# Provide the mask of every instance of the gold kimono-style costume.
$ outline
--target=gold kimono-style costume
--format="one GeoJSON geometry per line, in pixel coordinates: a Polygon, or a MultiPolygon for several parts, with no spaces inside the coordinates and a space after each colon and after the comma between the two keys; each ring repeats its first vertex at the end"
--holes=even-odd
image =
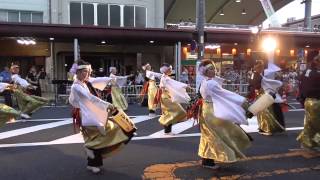
{"type": "Polygon", "coordinates": [[[9,106],[0,103],[0,127],[13,118],[17,118],[22,113],[14,109],[9,106]]]}
{"type": "MultiPolygon", "coordinates": [[[[16,110],[11,107],[4,104],[0,103],[0,127],[6,123],[7,122],[14,118],[18,118],[16,117],[20,116],[21,112],[20,112],[16,110]]],[[[5,83],[0,83],[0,92],[2,92],[8,88],[9,84],[5,83]]]]}
{"type": "Polygon", "coordinates": [[[210,159],[221,162],[233,162],[246,157],[242,152],[251,145],[250,139],[240,126],[234,123],[246,123],[245,111],[242,107],[245,102],[241,96],[223,89],[218,83],[213,80],[210,81],[204,80],[201,85],[200,91],[202,96],[204,99],[199,116],[199,120],[201,133],[198,155],[203,158],[210,159]],[[236,117],[238,119],[231,119],[225,120],[217,117],[214,112],[219,110],[213,108],[218,107],[220,111],[224,111],[224,112],[215,113],[226,118],[236,117]],[[216,101],[216,105],[211,101],[216,101]],[[223,97],[220,95],[228,95],[223,97]],[[225,103],[225,107],[221,105],[225,103]],[[221,99],[217,98],[221,97],[221,99]]]}
{"type": "Polygon", "coordinates": [[[26,114],[30,114],[41,108],[41,107],[49,102],[50,101],[45,98],[33,95],[29,95],[25,93],[20,89],[19,88],[13,90],[13,93],[17,100],[17,103],[21,112],[26,114]]]}
{"type": "MultiPolygon", "coordinates": [[[[277,116],[277,114],[275,113],[282,113],[281,109],[277,112],[275,112],[274,105],[271,105],[266,109],[262,111],[257,114],[258,125],[260,130],[267,133],[272,133],[281,132],[285,131],[285,127],[278,122],[283,121],[285,121],[282,119],[281,121],[281,117],[277,116]]],[[[262,77],[261,83],[261,87],[260,91],[257,95],[258,99],[263,93],[268,93],[268,91],[274,92],[276,97],[275,100],[276,103],[280,103],[283,101],[279,94],[277,93],[277,89],[281,87],[283,82],[265,77],[262,77]]]]}
{"type": "MultiPolygon", "coordinates": [[[[273,106],[271,106],[266,109],[262,111],[257,114],[257,118],[259,129],[260,130],[267,133],[272,133],[281,132],[285,131],[285,128],[280,124],[276,118],[276,116],[273,109],[273,106]]],[[[258,98],[264,93],[263,90],[261,90],[257,97],[258,98]]]]}
{"type": "Polygon", "coordinates": [[[158,88],[156,85],[156,81],[152,80],[149,80],[148,83],[148,109],[151,110],[156,111],[157,106],[158,105],[154,104],[154,102],[158,88]]]}
{"type": "Polygon", "coordinates": [[[186,119],[187,115],[186,111],[184,109],[180,104],[181,103],[187,103],[190,99],[190,98],[186,91],[187,84],[182,83],[174,80],[169,77],[170,76],[164,75],[161,77],[160,84],[160,88],[162,89],[161,100],[160,99],[162,113],[159,119],[160,124],[164,126],[167,126],[178,123],[186,119]]]}
{"type": "Polygon", "coordinates": [[[146,71],[146,78],[148,78],[148,93],[147,91],[148,97],[148,109],[154,111],[156,110],[157,106],[154,102],[155,102],[156,95],[158,90],[158,88],[156,84],[156,78],[160,79],[162,75],[163,74],[147,70],[146,71]]]}
{"type": "Polygon", "coordinates": [[[160,124],[164,126],[166,126],[178,123],[186,119],[187,115],[186,111],[183,108],[179,103],[173,102],[167,90],[163,90],[161,95],[161,99],[160,104],[161,102],[161,107],[162,113],[159,119],[160,124]]]}
{"type": "MultiPolygon", "coordinates": [[[[117,124],[107,119],[108,119],[108,114],[107,109],[110,104],[91,94],[89,89],[87,85],[77,80],[75,80],[71,88],[71,93],[69,99],[70,104],[74,107],[80,109],[80,116],[82,124],[82,129],[81,131],[85,142],[85,146],[90,149],[99,150],[104,158],[120,149],[124,142],[128,141],[129,138],[117,124]]],[[[94,82],[92,82],[93,86],[96,87],[94,82]]],[[[91,80],[95,80],[92,77],[91,80]]],[[[100,80],[104,80],[101,77],[100,80]]],[[[107,77],[104,78],[107,79],[107,77]]]]}
{"type": "Polygon", "coordinates": [[[49,102],[50,101],[45,98],[41,97],[32,95],[29,95],[23,92],[22,88],[27,88],[32,85],[22,78],[17,74],[12,75],[12,77],[14,83],[19,85],[18,88],[14,89],[13,88],[13,93],[17,100],[18,105],[22,113],[29,114],[33,113],[41,107],[49,102]]]}
{"type": "Polygon", "coordinates": [[[113,80],[111,83],[111,91],[112,103],[116,108],[124,110],[127,110],[128,106],[127,100],[125,98],[121,90],[120,85],[122,85],[126,83],[127,77],[123,76],[116,76],[112,74],[110,74],[110,77],[114,79],[113,80]]]}
{"type": "Polygon", "coordinates": [[[320,101],[319,99],[311,98],[307,98],[304,103],[305,109],[304,129],[303,130],[299,135],[297,139],[303,146],[309,148],[320,147],[320,101]]]}

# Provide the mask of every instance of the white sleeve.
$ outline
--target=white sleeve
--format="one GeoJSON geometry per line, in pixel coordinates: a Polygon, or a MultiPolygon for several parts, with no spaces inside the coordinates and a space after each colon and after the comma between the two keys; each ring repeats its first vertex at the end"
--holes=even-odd
{"type": "Polygon", "coordinates": [[[146,77],[150,79],[155,80],[155,78],[156,78],[160,79],[162,75],[163,74],[155,72],[151,71],[148,71],[147,69],[146,73],[146,77]]]}
{"type": "Polygon", "coordinates": [[[15,84],[18,84],[25,88],[31,85],[24,79],[19,76],[20,75],[14,74],[16,75],[12,75],[12,79],[15,84]]]}
{"type": "Polygon", "coordinates": [[[111,77],[97,77],[95,78],[91,77],[90,76],[89,81],[92,85],[95,88],[101,90],[101,91],[105,89],[105,87],[109,84],[112,79],[111,77]]]}
{"type": "Polygon", "coordinates": [[[7,83],[0,83],[0,92],[2,92],[6,89],[9,84],[7,83]]]}
{"type": "Polygon", "coordinates": [[[184,83],[168,78],[167,78],[165,82],[165,83],[164,87],[168,90],[171,97],[172,102],[184,103],[188,103],[191,99],[187,92],[186,93],[186,88],[188,85],[184,83]]]}
{"type": "Polygon", "coordinates": [[[90,93],[89,93],[83,88],[79,85],[75,85],[73,89],[79,96],[81,98],[85,98],[92,102],[94,104],[101,107],[106,109],[110,106],[113,105],[95,96],[90,93]]]}
{"type": "Polygon", "coordinates": [[[115,80],[116,85],[121,86],[119,87],[124,86],[127,84],[127,80],[128,76],[117,76],[112,74],[109,76],[113,78],[113,80],[115,80]]]}

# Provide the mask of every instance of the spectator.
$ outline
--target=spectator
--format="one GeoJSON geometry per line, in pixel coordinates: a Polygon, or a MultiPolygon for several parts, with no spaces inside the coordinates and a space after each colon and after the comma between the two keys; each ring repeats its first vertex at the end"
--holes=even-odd
{"type": "Polygon", "coordinates": [[[183,67],[183,71],[181,72],[180,79],[181,82],[188,84],[189,80],[188,71],[186,67],[183,67]]]}
{"type": "Polygon", "coordinates": [[[32,66],[29,71],[28,75],[27,75],[26,79],[31,85],[35,87],[35,89],[30,90],[30,93],[33,95],[40,96],[41,98],[41,90],[38,78],[37,79],[37,74],[36,70],[34,66],[32,66]]]}
{"type": "Polygon", "coordinates": [[[40,86],[43,92],[46,92],[47,91],[47,87],[48,85],[46,79],[47,74],[46,73],[44,67],[42,67],[39,72],[38,71],[37,77],[39,81],[40,86]]]}
{"type": "MultiPolygon", "coordinates": [[[[12,75],[9,69],[9,67],[5,66],[3,71],[0,74],[0,81],[4,83],[10,83],[12,82],[11,75],[12,75]]],[[[9,90],[5,90],[0,94],[4,97],[5,103],[6,105],[12,107],[12,101],[11,92],[9,90]]]]}
{"type": "Polygon", "coordinates": [[[143,85],[144,81],[143,73],[141,71],[137,71],[137,74],[135,78],[135,84],[138,85],[143,85]]]}

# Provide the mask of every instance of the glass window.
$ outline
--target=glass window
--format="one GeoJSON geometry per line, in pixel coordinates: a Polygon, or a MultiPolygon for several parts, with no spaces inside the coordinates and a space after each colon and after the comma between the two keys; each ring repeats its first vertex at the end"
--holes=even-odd
{"type": "Polygon", "coordinates": [[[21,12],[20,13],[20,22],[32,23],[31,22],[31,12],[27,12],[23,11],[21,12]]]}
{"type": "Polygon", "coordinates": [[[146,27],[146,8],[142,7],[137,7],[136,5],[135,9],[136,7],[135,11],[136,13],[135,17],[136,27],[146,27]]]}
{"type": "Polygon", "coordinates": [[[43,23],[43,13],[41,12],[33,12],[32,15],[32,23],[43,23]]]}
{"type": "Polygon", "coordinates": [[[97,8],[98,13],[97,11],[98,26],[99,25],[103,25],[107,26],[108,24],[108,5],[106,4],[99,4],[97,8]]]}
{"type": "Polygon", "coordinates": [[[86,25],[94,25],[94,6],[93,4],[83,3],[83,24],[86,25]]]}
{"type": "Polygon", "coordinates": [[[120,19],[120,6],[116,5],[110,5],[110,26],[113,26],[120,27],[121,24],[120,19]]]}
{"type": "Polygon", "coordinates": [[[8,11],[8,21],[11,22],[19,22],[19,11],[8,11]]]}
{"type": "Polygon", "coordinates": [[[124,9],[124,26],[127,27],[134,27],[134,6],[125,6],[124,9]]]}
{"type": "Polygon", "coordinates": [[[81,25],[81,3],[70,3],[70,24],[79,25],[81,25]]]}
{"type": "Polygon", "coordinates": [[[0,10],[0,21],[7,21],[7,11],[5,10],[0,10]]]}

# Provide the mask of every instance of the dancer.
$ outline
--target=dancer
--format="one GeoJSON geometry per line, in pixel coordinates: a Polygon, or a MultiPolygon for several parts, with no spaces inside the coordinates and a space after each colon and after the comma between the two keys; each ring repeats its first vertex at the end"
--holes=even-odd
{"type": "MultiPolygon", "coordinates": [[[[14,120],[21,115],[21,112],[20,112],[16,110],[11,107],[4,104],[0,103],[0,127],[1,127],[6,123],[14,120]]],[[[5,83],[0,83],[0,92],[4,92],[2,91],[7,90],[11,91],[14,88],[13,85],[5,83]]]]}
{"type": "Polygon", "coordinates": [[[20,77],[19,72],[20,72],[20,68],[17,64],[12,64],[11,68],[12,78],[13,83],[16,84],[18,88],[14,88],[13,91],[14,96],[17,98],[18,106],[22,113],[22,118],[26,119],[30,119],[31,114],[33,113],[41,107],[49,102],[50,101],[45,98],[33,95],[29,95],[23,92],[23,89],[27,89],[29,88],[33,89],[35,88],[24,79],[20,77]]]}
{"type": "Polygon", "coordinates": [[[311,68],[306,71],[303,75],[300,86],[300,91],[304,100],[305,115],[304,122],[304,128],[297,138],[297,139],[301,144],[302,147],[316,150],[320,150],[320,55],[311,58],[311,68]]]}
{"type": "Polygon", "coordinates": [[[109,112],[107,111],[114,112],[115,109],[113,105],[109,103],[102,100],[90,92],[90,87],[86,84],[90,84],[89,77],[91,67],[89,63],[79,60],[76,73],[76,79],[71,87],[71,91],[69,99],[70,104],[75,108],[79,108],[79,113],[77,117],[80,122],[82,135],[84,139],[85,143],[85,150],[88,156],[87,161],[87,169],[94,173],[98,173],[102,170],[100,168],[103,164],[103,159],[109,156],[124,146],[132,137],[134,133],[125,133],[120,127],[120,126],[112,121],[108,120],[109,112]]]}
{"type": "Polygon", "coordinates": [[[121,88],[122,85],[123,87],[126,83],[129,76],[117,76],[117,71],[116,67],[110,67],[110,76],[108,76],[114,80],[112,81],[111,82],[111,91],[112,103],[116,108],[124,110],[127,110],[128,106],[128,105],[127,101],[122,93],[121,88]]]}
{"type": "Polygon", "coordinates": [[[157,106],[154,102],[156,95],[158,89],[156,83],[156,78],[160,79],[162,75],[163,74],[157,73],[152,71],[152,68],[150,64],[148,63],[141,67],[146,73],[146,80],[144,85],[142,94],[145,94],[147,91],[148,98],[148,102],[149,116],[153,117],[156,115],[155,113],[157,106]]]}
{"type": "Polygon", "coordinates": [[[259,97],[270,90],[274,93],[276,97],[275,99],[275,103],[262,112],[258,113],[257,117],[259,129],[259,133],[263,135],[271,135],[278,132],[285,132],[284,121],[284,117],[279,104],[277,104],[282,102],[282,99],[276,90],[282,86],[282,82],[277,80],[269,79],[274,77],[276,72],[281,69],[275,65],[271,63],[268,64],[268,68],[264,69],[265,65],[263,61],[258,61],[254,67],[254,72],[251,77],[249,83],[251,87],[255,97],[259,97]]]}
{"type": "Polygon", "coordinates": [[[183,108],[179,103],[187,103],[191,100],[185,89],[189,86],[188,85],[172,79],[171,80],[170,76],[172,72],[172,66],[166,63],[164,63],[160,69],[160,72],[164,74],[162,74],[159,87],[160,87],[159,91],[161,91],[161,96],[157,96],[161,98],[160,102],[162,113],[159,119],[160,124],[165,127],[164,128],[164,133],[167,135],[171,135],[172,127],[172,125],[183,121],[186,120],[187,115],[185,110],[183,108]]]}
{"type": "Polygon", "coordinates": [[[222,88],[221,78],[215,76],[216,69],[214,63],[209,60],[203,60],[199,66],[199,72],[204,78],[200,87],[200,92],[203,99],[201,108],[199,115],[199,119],[201,135],[198,154],[202,159],[202,167],[213,169],[217,169],[220,167],[214,163],[215,161],[222,162],[234,162],[245,157],[243,150],[249,147],[251,144],[249,137],[241,128],[238,124],[248,124],[246,114],[246,110],[245,106],[247,107],[245,98],[237,94],[222,88]]]}

